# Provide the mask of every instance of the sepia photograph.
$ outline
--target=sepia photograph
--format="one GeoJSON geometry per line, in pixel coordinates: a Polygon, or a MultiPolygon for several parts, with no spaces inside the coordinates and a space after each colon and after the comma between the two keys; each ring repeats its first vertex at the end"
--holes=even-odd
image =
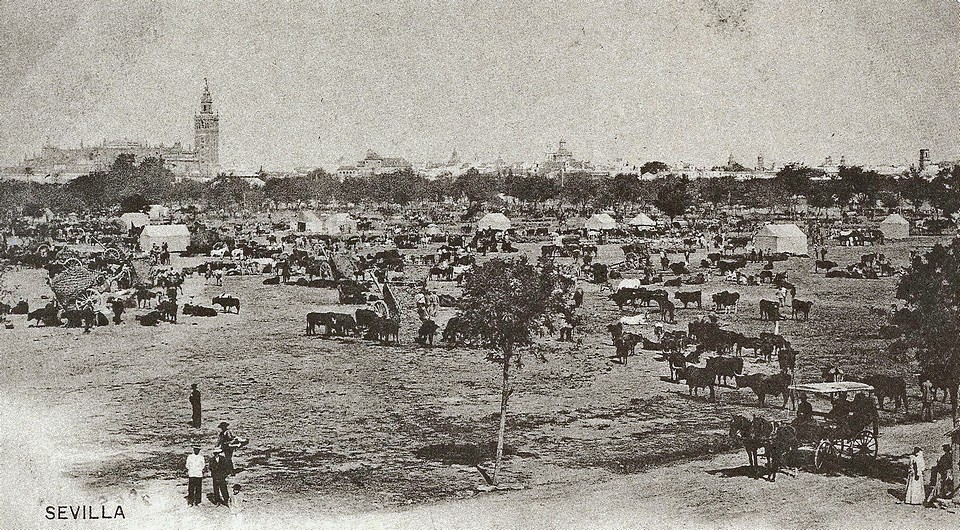
{"type": "Polygon", "coordinates": [[[519,529],[936,529],[960,524],[960,0],[390,0],[376,3],[351,0],[3,0],[0,8],[0,529],[519,529]]]}

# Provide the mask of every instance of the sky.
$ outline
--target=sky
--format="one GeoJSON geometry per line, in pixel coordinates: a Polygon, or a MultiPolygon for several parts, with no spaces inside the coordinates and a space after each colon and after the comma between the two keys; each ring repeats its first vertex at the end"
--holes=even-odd
{"type": "Polygon", "coordinates": [[[0,162],[15,163],[47,142],[64,147],[121,138],[192,145],[192,121],[206,77],[221,117],[220,151],[223,168],[284,168],[352,163],[370,147],[385,156],[403,156],[415,162],[447,159],[454,148],[466,159],[540,160],[562,137],[578,158],[597,162],[661,160],[714,166],[724,163],[730,154],[751,167],[761,151],[767,161],[819,163],[828,155],[855,163],[910,163],[924,146],[935,160],[960,159],[960,3],[956,0],[831,0],[497,1],[294,2],[119,0],[3,0],[0,4],[0,162]]]}

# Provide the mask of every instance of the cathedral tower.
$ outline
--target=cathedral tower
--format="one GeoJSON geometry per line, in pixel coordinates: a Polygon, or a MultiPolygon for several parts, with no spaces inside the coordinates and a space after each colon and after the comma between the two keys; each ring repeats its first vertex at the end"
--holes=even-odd
{"type": "Polygon", "coordinates": [[[201,174],[208,177],[216,177],[219,172],[219,115],[213,111],[213,102],[206,79],[202,95],[200,111],[195,116],[194,126],[195,132],[195,146],[201,174]]]}

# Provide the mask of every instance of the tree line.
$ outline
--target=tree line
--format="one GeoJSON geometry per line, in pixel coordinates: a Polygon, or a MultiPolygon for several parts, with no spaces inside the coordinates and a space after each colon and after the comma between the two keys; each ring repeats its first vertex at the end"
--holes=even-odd
{"type": "Polygon", "coordinates": [[[501,206],[506,197],[524,214],[564,205],[586,212],[608,209],[621,216],[651,204],[673,219],[695,204],[708,210],[735,206],[790,212],[801,197],[814,212],[836,207],[846,210],[881,207],[886,209],[917,208],[928,202],[938,214],[949,215],[960,212],[960,166],[947,167],[931,180],[913,169],[897,179],[855,166],[840,168],[838,175],[827,179],[820,170],[795,164],[783,167],[774,178],[735,179],[731,176],[697,180],[669,173],[669,168],[661,162],[647,162],[643,172],[657,174],[654,180],[640,180],[634,173],[603,176],[573,171],[559,176],[506,172],[482,173],[473,168],[460,175],[429,179],[409,170],[340,180],[319,168],[304,176],[273,178],[260,174],[266,185],[258,187],[241,178],[223,175],[210,181],[177,180],[160,159],[148,158],[137,163],[132,155],[120,155],[107,170],[89,173],[62,185],[10,181],[0,182],[0,208],[6,212],[18,211],[29,214],[48,208],[56,212],[108,213],[138,211],[154,203],[229,210],[312,207],[332,203],[412,205],[428,203],[465,202],[475,205],[501,206]]]}

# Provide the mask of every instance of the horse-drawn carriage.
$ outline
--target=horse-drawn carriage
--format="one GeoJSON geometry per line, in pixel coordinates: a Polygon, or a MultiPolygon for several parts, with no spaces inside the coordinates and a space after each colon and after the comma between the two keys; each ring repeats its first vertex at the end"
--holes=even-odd
{"type": "Polygon", "coordinates": [[[800,384],[790,386],[790,390],[797,393],[826,397],[834,403],[834,408],[831,412],[819,414],[826,417],[826,421],[820,423],[811,417],[809,422],[796,422],[799,440],[803,443],[809,443],[814,452],[814,466],[817,471],[836,462],[841,458],[855,459],[860,458],[876,459],[878,452],[878,429],[879,419],[872,397],[875,388],[867,384],[849,381],[828,382],[800,384]],[[857,396],[852,402],[845,399],[849,393],[857,396]]]}
{"type": "Polygon", "coordinates": [[[814,470],[819,471],[838,462],[840,458],[859,459],[875,459],[878,454],[878,417],[874,403],[870,396],[875,391],[872,386],[857,382],[839,381],[791,385],[788,389],[797,394],[819,396],[829,399],[833,404],[833,410],[827,413],[813,411],[812,406],[804,401],[800,405],[797,419],[791,422],[769,421],[756,415],[752,420],[742,416],[735,416],[730,425],[730,435],[739,440],[747,451],[751,468],[757,467],[759,450],[764,449],[762,454],[773,477],[789,454],[801,449],[812,450],[814,470]],[[859,395],[853,402],[845,400],[848,394],[859,395]],[[811,408],[806,414],[802,408],[805,404],[811,408]],[[815,416],[822,416],[823,420],[818,420],[815,416]]]}

